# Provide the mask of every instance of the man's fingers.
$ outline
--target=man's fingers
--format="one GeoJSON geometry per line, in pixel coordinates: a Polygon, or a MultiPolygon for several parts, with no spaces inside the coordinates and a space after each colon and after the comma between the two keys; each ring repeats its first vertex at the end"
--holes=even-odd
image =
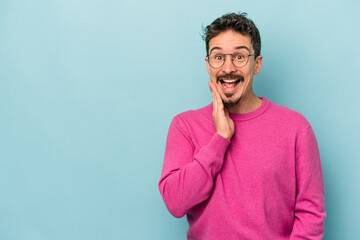
{"type": "Polygon", "coordinates": [[[216,96],[214,91],[214,87],[212,83],[210,82],[208,83],[209,85],[213,100],[213,111],[216,112],[217,110],[217,101],[216,96]]]}
{"type": "Polygon", "coordinates": [[[225,116],[228,118],[230,118],[228,108],[224,108],[225,116]]]}
{"type": "Polygon", "coordinates": [[[234,130],[233,122],[232,121],[229,115],[229,112],[227,108],[225,108],[219,92],[216,86],[211,80],[208,84],[209,84],[213,99],[213,118],[216,132],[226,138],[230,140],[233,134],[234,130]]]}
{"type": "Polygon", "coordinates": [[[216,86],[211,81],[210,83],[212,87],[212,92],[214,92],[215,96],[215,101],[217,105],[217,109],[222,109],[224,108],[221,97],[216,86]]]}

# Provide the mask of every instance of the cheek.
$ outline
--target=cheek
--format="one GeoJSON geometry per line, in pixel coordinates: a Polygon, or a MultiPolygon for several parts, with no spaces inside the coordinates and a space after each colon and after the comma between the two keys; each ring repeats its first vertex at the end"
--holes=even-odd
{"type": "Polygon", "coordinates": [[[243,77],[244,75],[245,81],[250,81],[252,76],[253,76],[253,71],[254,69],[249,68],[245,70],[244,68],[245,71],[242,72],[243,77]]]}
{"type": "Polygon", "coordinates": [[[210,72],[210,76],[211,82],[212,80],[215,84],[216,83],[216,79],[217,73],[219,71],[215,71],[211,70],[210,72]]]}

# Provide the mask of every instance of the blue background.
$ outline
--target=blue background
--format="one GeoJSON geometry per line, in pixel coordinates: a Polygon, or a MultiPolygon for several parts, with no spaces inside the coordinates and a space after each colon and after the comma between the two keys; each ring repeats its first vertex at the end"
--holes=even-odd
{"type": "Polygon", "coordinates": [[[204,61],[205,45],[200,36],[201,26],[228,12],[246,11],[259,28],[262,38],[263,70],[255,77],[254,88],[256,94],[300,112],[310,121],[317,137],[321,154],[325,184],[327,216],[325,227],[325,239],[354,239],[359,236],[360,195],[359,188],[360,177],[359,126],[360,109],[357,100],[359,96],[360,64],[359,1],[194,1],[186,0],[174,2],[169,1],[61,0],[0,0],[0,239],[58,240],[63,239],[185,239],[187,227],[186,219],[176,219],[168,213],[157,188],[162,166],[167,131],[172,117],[185,110],[199,108],[212,102],[207,83],[209,79],[204,61]]]}

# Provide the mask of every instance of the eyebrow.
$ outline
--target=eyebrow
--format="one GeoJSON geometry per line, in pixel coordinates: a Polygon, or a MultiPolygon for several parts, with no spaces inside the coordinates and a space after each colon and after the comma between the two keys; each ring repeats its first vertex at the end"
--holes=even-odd
{"type": "MultiPolygon", "coordinates": [[[[250,53],[250,49],[246,46],[239,46],[235,48],[236,50],[240,49],[244,49],[248,50],[249,54],[250,53]]],[[[214,47],[210,49],[209,53],[210,53],[214,50],[222,50],[222,48],[218,47],[214,47]]]]}

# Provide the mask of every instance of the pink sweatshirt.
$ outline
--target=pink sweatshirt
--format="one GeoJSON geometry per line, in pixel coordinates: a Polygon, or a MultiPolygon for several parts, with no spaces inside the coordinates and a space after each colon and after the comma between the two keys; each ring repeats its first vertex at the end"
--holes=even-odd
{"type": "Polygon", "coordinates": [[[161,178],[159,184],[159,190],[170,213],[179,218],[186,214],[189,225],[187,239],[196,240],[271,239],[323,239],[325,212],[323,176],[316,138],[308,121],[299,113],[271,102],[263,97],[262,105],[254,111],[246,114],[229,114],[235,125],[235,133],[230,142],[215,132],[212,116],[212,104],[198,110],[185,112],[174,117],[169,129],[161,178]]]}

